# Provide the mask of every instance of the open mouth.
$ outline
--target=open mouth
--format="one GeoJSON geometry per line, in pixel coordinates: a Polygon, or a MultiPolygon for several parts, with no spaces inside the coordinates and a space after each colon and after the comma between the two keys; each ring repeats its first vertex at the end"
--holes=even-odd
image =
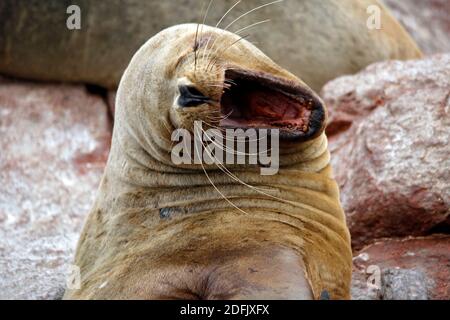
{"type": "Polygon", "coordinates": [[[279,129],[281,138],[289,140],[300,140],[312,138],[323,130],[325,115],[323,104],[307,89],[290,82],[266,74],[249,72],[242,70],[227,70],[225,74],[225,81],[232,84],[223,94],[220,101],[223,120],[220,124],[222,128],[263,129],[279,129]]]}

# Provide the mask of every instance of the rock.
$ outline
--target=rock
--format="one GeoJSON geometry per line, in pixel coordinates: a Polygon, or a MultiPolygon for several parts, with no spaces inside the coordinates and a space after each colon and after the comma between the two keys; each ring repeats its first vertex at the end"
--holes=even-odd
{"type": "Polygon", "coordinates": [[[52,299],[61,297],[64,291],[66,270],[69,268],[82,224],[93,202],[109,150],[111,131],[106,106],[101,98],[88,93],[83,86],[38,84],[1,79],[0,84],[0,284],[0,299],[52,299]]]}
{"type": "Polygon", "coordinates": [[[330,113],[329,137],[334,172],[341,189],[341,201],[347,216],[354,246],[358,248],[376,238],[427,234],[434,227],[447,221],[450,215],[450,54],[440,55],[417,61],[399,62],[395,61],[375,64],[355,76],[342,77],[326,85],[322,93],[330,113]]]}
{"type": "Polygon", "coordinates": [[[383,0],[392,10],[395,17],[403,24],[426,54],[441,53],[450,52],[450,1],[446,0],[430,0],[426,1],[420,0],[383,0]]]}
{"type": "Polygon", "coordinates": [[[382,296],[384,300],[428,300],[427,283],[426,277],[423,271],[410,270],[404,269],[387,269],[383,274],[383,285],[382,296]]]}
{"type": "Polygon", "coordinates": [[[450,296],[450,235],[435,235],[430,237],[418,238],[409,238],[398,240],[383,240],[367,247],[358,253],[354,259],[352,294],[353,299],[376,300],[424,300],[431,299],[448,300],[450,296]]]}

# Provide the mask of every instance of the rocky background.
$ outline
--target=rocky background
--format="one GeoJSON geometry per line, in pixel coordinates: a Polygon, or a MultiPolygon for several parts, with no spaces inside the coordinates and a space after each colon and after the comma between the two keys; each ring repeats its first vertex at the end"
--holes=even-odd
{"type": "Polygon", "coordinates": [[[342,77],[327,84],[322,91],[322,95],[329,108],[330,118],[328,133],[335,176],[340,186],[342,204],[346,213],[354,250],[363,249],[355,256],[355,298],[367,298],[450,299],[450,259],[450,129],[450,54],[434,55],[418,61],[399,62],[395,61],[378,63],[353,76],[342,77]],[[375,267],[380,267],[382,284],[376,293],[358,289],[359,285],[367,289],[367,273],[373,274],[375,267]],[[372,245],[375,239],[389,238],[372,245]],[[435,238],[438,233],[447,234],[435,238]],[[415,239],[410,236],[422,236],[415,239]]]}
{"type": "MultiPolygon", "coordinates": [[[[385,0],[428,56],[420,61],[377,63],[356,75],[339,78],[326,85],[321,94],[328,106],[330,114],[328,132],[335,174],[341,189],[341,198],[353,239],[354,254],[353,299],[450,299],[450,15],[450,0],[385,0]]],[[[107,159],[113,122],[114,93],[83,85],[46,84],[0,77],[0,299],[59,299],[63,294],[67,273],[83,223],[92,203],[107,159]]]]}

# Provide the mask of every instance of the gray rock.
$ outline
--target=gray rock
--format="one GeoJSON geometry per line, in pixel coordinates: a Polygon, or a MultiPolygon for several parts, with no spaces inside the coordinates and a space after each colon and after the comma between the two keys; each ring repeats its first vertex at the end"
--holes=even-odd
{"type": "Polygon", "coordinates": [[[356,300],[446,300],[450,299],[450,235],[435,235],[426,237],[397,239],[385,239],[368,246],[356,254],[353,260],[352,291],[352,298],[356,300]]]}
{"type": "Polygon", "coordinates": [[[382,278],[382,294],[383,300],[428,300],[426,277],[423,272],[415,270],[401,269],[388,269],[384,271],[382,278]]]}

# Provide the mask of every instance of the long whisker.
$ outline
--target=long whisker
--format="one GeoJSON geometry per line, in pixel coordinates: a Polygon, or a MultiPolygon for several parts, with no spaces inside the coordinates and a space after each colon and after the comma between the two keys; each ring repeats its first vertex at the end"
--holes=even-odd
{"type": "Polygon", "coordinates": [[[214,0],[210,0],[208,5],[207,8],[207,9],[203,18],[202,26],[202,30],[203,32],[203,27],[205,24],[210,8],[214,0]]]}
{"type": "MultiPolygon", "coordinates": [[[[242,1],[240,0],[234,4],[222,17],[218,22],[216,25],[216,28],[218,28],[220,24],[229,13],[242,1]]],[[[214,47],[216,43],[219,38],[220,37],[216,37],[211,46],[211,49],[214,48],[214,47]]],[[[211,52],[210,52],[207,57],[206,60],[210,58],[211,54],[211,52]]],[[[206,52],[206,47],[205,50],[206,52]]]]}
{"type": "MultiPolygon", "coordinates": [[[[238,207],[223,194],[215,185],[209,176],[202,162],[201,161],[201,166],[206,176],[210,183],[214,188],[222,197],[224,199],[231,205],[238,210],[247,215],[248,213],[238,207]]],[[[198,150],[196,150],[197,154],[197,155],[200,159],[200,153],[199,155],[198,150]]],[[[197,138],[199,138],[198,136],[197,138]]]]}
{"type": "MultiPolygon", "coordinates": [[[[230,48],[242,40],[243,40],[249,37],[250,35],[248,34],[244,36],[235,41],[230,45],[223,50],[221,51],[221,55],[222,54],[228,50],[230,48]]],[[[212,68],[215,64],[217,60],[217,51],[222,48],[218,48],[215,52],[214,55],[215,57],[208,63],[207,70],[210,65],[211,65],[210,71],[212,68]]]]}
{"type": "MultiPolygon", "coordinates": [[[[242,32],[246,30],[257,26],[261,24],[266,23],[272,21],[269,19],[261,21],[252,24],[243,28],[242,28],[235,32],[234,33],[238,35],[242,32]]],[[[212,48],[214,47],[215,43],[216,42],[218,38],[216,38],[213,43],[211,47],[212,48]]],[[[206,60],[209,59],[212,55],[211,53],[207,56],[206,60]]],[[[214,53],[214,54],[217,53],[217,49],[214,53]]],[[[209,65],[209,63],[207,67],[208,69],[209,65]]],[[[256,43],[251,42],[254,44],[256,43]]]]}
{"type": "MultiPolygon", "coordinates": [[[[224,148],[234,154],[237,154],[251,156],[258,155],[258,153],[251,153],[241,152],[234,150],[230,149],[228,150],[228,147],[224,145],[217,144],[221,149],[221,150],[225,151],[224,148]]],[[[212,125],[205,121],[202,122],[204,122],[209,126],[220,131],[222,131],[222,128],[212,125]]],[[[262,138],[258,138],[256,139],[248,139],[248,142],[257,142],[261,140],[262,140],[262,138]]],[[[224,141],[229,141],[234,143],[235,140],[230,139],[225,136],[226,137],[222,137],[226,140],[224,141]]],[[[210,140],[212,140],[211,139],[206,132],[202,129],[206,137],[210,140]]],[[[265,152],[273,150],[271,149],[267,149],[269,150],[265,150],[265,152]]]]}
{"type": "MultiPolygon", "coordinates": [[[[236,181],[238,181],[242,184],[254,190],[259,193],[269,197],[280,201],[286,203],[296,206],[296,202],[288,200],[277,197],[262,191],[260,190],[264,190],[268,191],[272,189],[265,189],[256,187],[246,183],[238,178],[238,177],[232,174],[225,166],[221,165],[229,174],[228,176],[236,181]]],[[[216,166],[218,166],[219,161],[215,161],[216,166]]],[[[204,148],[208,148],[208,146],[203,145],[204,148]]],[[[210,153],[211,153],[211,149],[208,149],[210,153]]]]}
{"type": "MultiPolygon", "coordinates": [[[[271,19],[265,19],[267,20],[260,21],[252,24],[240,29],[235,32],[234,33],[238,35],[244,31],[257,26],[271,21],[271,19]]],[[[209,58],[213,55],[211,51],[207,56],[206,60],[211,59],[209,58]]],[[[218,38],[216,38],[211,46],[211,48],[213,48],[218,38]]],[[[209,67],[211,62],[211,61],[210,60],[206,69],[207,71],[209,67]]],[[[220,47],[214,52],[214,56],[217,53],[220,48],[220,47]]],[[[256,44],[252,42],[254,45],[256,44]]],[[[213,66],[215,64],[214,62],[213,66]]]]}
{"type": "Polygon", "coordinates": [[[248,29],[252,28],[261,24],[266,23],[271,21],[271,19],[267,19],[267,20],[260,21],[252,24],[246,27],[240,29],[234,32],[234,33],[239,35],[242,32],[248,29]]]}
{"type": "Polygon", "coordinates": [[[207,87],[213,87],[224,88],[224,86],[222,85],[204,85],[207,87]]]}
{"type": "MultiPolygon", "coordinates": [[[[225,145],[221,144],[220,143],[210,139],[210,141],[222,151],[227,152],[225,153],[234,155],[249,156],[258,156],[258,153],[249,153],[237,151],[230,148],[225,145]]],[[[206,136],[208,135],[204,132],[204,133],[206,136]]],[[[208,138],[209,140],[209,137],[208,138]]]]}
{"type": "Polygon", "coordinates": [[[196,73],[197,65],[197,53],[199,45],[198,40],[198,36],[199,28],[200,24],[197,24],[196,32],[195,36],[194,51],[195,63],[194,74],[196,73]]]}
{"type": "Polygon", "coordinates": [[[205,115],[209,120],[213,120],[214,119],[218,120],[219,119],[223,119],[223,115],[221,115],[220,111],[215,111],[217,112],[212,112],[209,114],[205,115]]]}
{"type": "MultiPolygon", "coordinates": [[[[196,72],[197,60],[197,53],[199,46],[199,42],[198,38],[199,34],[199,28],[201,23],[202,25],[202,29],[203,31],[204,20],[205,22],[207,12],[203,16],[203,23],[199,22],[197,25],[196,33],[195,38],[194,48],[195,60],[195,70],[196,72]]],[[[204,3],[203,1],[201,11],[199,12],[203,12],[205,5],[205,1],[204,3]]]]}
{"type": "Polygon", "coordinates": [[[257,191],[259,190],[263,190],[270,191],[271,189],[260,188],[246,183],[240,179],[235,175],[225,166],[221,164],[217,161],[217,164],[215,161],[215,163],[219,169],[232,179],[245,186],[257,191]]]}
{"type": "Polygon", "coordinates": [[[219,169],[232,179],[245,186],[255,190],[264,190],[268,191],[272,190],[270,189],[259,188],[252,185],[246,183],[237,177],[236,175],[232,174],[230,170],[223,165],[219,163],[215,163],[219,169]]]}
{"type": "Polygon", "coordinates": [[[228,83],[232,85],[237,85],[237,84],[234,80],[228,79],[227,79],[223,82],[228,83]]]}
{"type": "Polygon", "coordinates": [[[203,19],[201,27],[201,32],[200,30],[201,37],[203,36],[203,32],[207,17],[209,13],[210,8],[214,0],[210,0],[205,13],[203,19]]]}
{"type": "Polygon", "coordinates": [[[223,81],[218,81],[220,80],[214,81],[206,81],[205,84],[210,84],[221,85],[228,86],[237,85],[237,83],[230,79],[226,79],[223,81]]]}
{"type": "MultiPolygon", "coordinates": [[[[214,164],[223,172],[232,179],[243,185],[251,188],[255,190],[264,190],[269,191],[272,189],[269,189],[259,188],[246,183],[240,179],[229,170],[225,165],[221,164],[219,160],[217,159],[215,155],[214,156],[214,160],[215,158],[214,164]]],[[[212,150],[207,146],[202,143],[204,148],[208,150],[210,154],[212,150]]],[[[222,149],[221,149],[222,151],[224,150],[222,149]]]]}
{"type": "Polygon", "coordinates": [[[243,14],[234,20],[228,25],[226,26],[224,30],[228,30],[229,26],[230,28],[231,26],[242,18],[255,11],[271,5],[282,2],[284,0],[277,0],[272,2],[271,2],[257,7],[243,14]]]}
{"type": "Polygon", "coordinates": [[[229,118],[233,112],[233,110],[231,110],[228,114],[224,116],[220,115],[218,117],[208,116],[208,117],[210,120],[213,119],[225,120],[229,118]]]}
{"type": "MultiPolygon", "coordinates": [[[[272,148],[261,151],[261,150],[257,153],[251,153],[241,152],[234,150],[231,149],[227,146],[223,144],[219,144],[217,141],[217,144],[215,143],[222,151],[226,151],[235,154],[243,155],[248,156],[253,156],[257,155],[262,152],[268,153],[267,152],[272,152],[272,148]]],[[[209,122],[203,121],[204,122],[209,126],[214,129],[216,129],[223,133],[223,128],[218,127],[208,123],[209,122]]],[[[258,142],[262,140],[263,139],[261,136],[260,138],[254,139],[244,139],[250,143],[251,142],[258,142]]],[[[232,142],[234,146],[235,139],[230,139],[226,137],[226,135],[222,138],[227,142],[232,142]]],[[[210,140],[212,140],[208,135],[206,132],[204,132],[205,136],[210,140]]]]}
{"type": "Polygon", "coordinates": [[[234,4],[222,17],[218,22],[216,25],[216,28],[219,27],[219,26],[221,23],[230,12],[243,0],[240,0],[234,4]]]}
{"type": "MultiPolygon", "coordinates": [[[[253,186],[248,185],[236,176],[234,175],[223,165],[218,160],[214,154],[214,159],[215,159],[214,163],[218,168],[219,170],[223,172],[229,177],[233,180],[243,185],[248,187],[252,187],[256,189],[260,189],[253,186]]],[[[211,155],[211,150],[209,147],[202,143],[203,147],[207,150],[208,150],[211,155]]]]}
{"type": "MultiPolygon", "coordinates": [[[[203,26],[205,25],[207,14],[208,16],[209,11],[211,6],[214,1],[215,0],[210,0],[210,2],[208,6],[207,12],[205,16],[205,18],[203,22],[203,26]]],[[[203,50],[204,53],[206,53],[208,49],[210,41],[211,41],[211,37],[209,37],[205,46],[203,50]]]]}

